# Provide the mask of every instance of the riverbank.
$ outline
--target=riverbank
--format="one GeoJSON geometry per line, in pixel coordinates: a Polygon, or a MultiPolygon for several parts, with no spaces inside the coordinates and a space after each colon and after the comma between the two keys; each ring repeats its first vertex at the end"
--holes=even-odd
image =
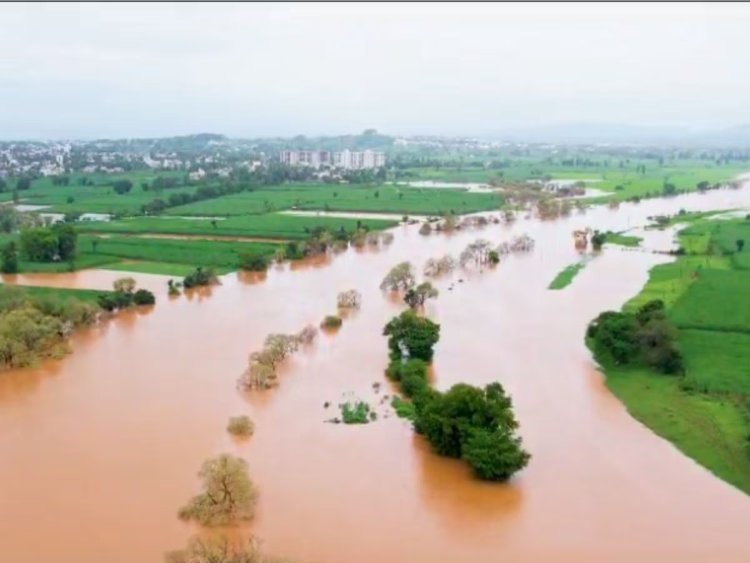
{"type": "Polygon", "coordinates": [[[649,300],[660,299],[665,302],[668,318],[677,329],[677,341],[685,362],[685,373],[681,376],[664,375],[642,365],[616,365],[608,358],[598,358],[606,377],[606,385],[624,404],[633,416],[714,474],[750,494],[750,301],[746,292],[750,279],[750,252],[745,252],[743,240],[750,240],[750,223],[746,220],[714,220],[701,218],[679,233],[680,246],[687,253],[672,263],[654,266],[642,291],[622,308],[630,312],[649,300]]]}

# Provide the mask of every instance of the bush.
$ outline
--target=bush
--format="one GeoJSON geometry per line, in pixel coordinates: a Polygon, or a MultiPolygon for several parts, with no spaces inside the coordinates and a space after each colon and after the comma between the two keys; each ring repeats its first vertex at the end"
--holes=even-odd
{"type": "Polygon", "coordinates": [[[240,266],[244,271],[266,271],[269,264],[269,260],[265,255],[254,253],[250,253],[242,256],[240,266]]]}
{"type": "Polygon", "coordinates": [[[151,305],[155,304],[155,297],[153,293],[147,290],[143,289],[139,289],[134,293],[133,297],[133,301],[135,305],[151,305]]]}
{"type": "Polygon", "coordinates": [[[15,242],[11,241],[2,248],[2,263],[0,266],[1,273],[12,274],[18,272],[18,250],[15,242]]]}
{"type": "Polygon", "coordinates": [[[230,417],[227,427],[227,431],[234,436],[241,437],[250,437],[254,432],[254,425],[249,416],[230,417]]]}
{"type": "Polygon", "coordinates": [[[217,279],[211,269],[204,269],[201,267],[197,267],[195,271],[191,273],[183,279],[183,287],[187,289],[200,286],[207,286],[215,283],[217,279]]]}
{"type": "Polygon", "coordinates": [[[320,324],[321,328],[330,330],[334,330],[340,328],[342,324],[342,320],[340,317],[333,315],[327,315],[320,324]]]}
{"type": "Polygon", "coordinates": [[[343,403],[339,405],[341,410],[342,419],[345,424],[364,424],[368,423],[375,413],[370,410],[370,406],[365,401],[358,401],[353,404],[349,402],[343,403]]]}

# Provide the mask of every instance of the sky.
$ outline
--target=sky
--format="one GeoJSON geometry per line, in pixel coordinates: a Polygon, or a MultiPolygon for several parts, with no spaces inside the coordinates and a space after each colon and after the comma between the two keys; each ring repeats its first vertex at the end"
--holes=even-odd
{"type": "Polygon", "coordinates": [[[160,4],[153,3],[79,4],[1,3],[0,16],[0,139],[152,137],[208,132],[245,137],[356,133],[370,127],[391,134],[491,135],[505,131],[572,123],[719,128],[750,124],[750,4],[574,4],[390,4],[242,4],[220,3],[160,4]]]}

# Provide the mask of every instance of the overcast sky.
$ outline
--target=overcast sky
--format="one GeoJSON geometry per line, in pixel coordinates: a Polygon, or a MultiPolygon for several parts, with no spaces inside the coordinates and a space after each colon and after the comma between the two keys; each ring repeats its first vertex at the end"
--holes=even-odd
{"type": "Polygon", "coordinates": [[[572,122],[721,127],[750,123],[750,4],[516,4],[147,4],[3,4],[0,12],[0,138],[72,138],[151,136],[211,132],[240,136],[348,133],[371,127],[395,134],[489,134],[517,128],[572,122]]]}

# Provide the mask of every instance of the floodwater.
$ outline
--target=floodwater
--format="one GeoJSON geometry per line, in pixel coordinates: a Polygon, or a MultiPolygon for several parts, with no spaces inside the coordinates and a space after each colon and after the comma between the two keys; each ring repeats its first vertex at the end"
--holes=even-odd
{"type": "MultiPolygon", "coordinates": [[[[610,246],[592,260],[567,289],[555,292],[545,289],[560,269],[581,259],[573,247],[572,229],[587,227],[621,230],[644,225],[646,216],[685,210],[726,209],[750,203],[750,189],[623,204],[618,211],[601,207],[557,221],[524,220],[451,235],[419,236],[418,225],[395,227],[395,241],[389,248],[352,250],[338,256],[269,271],[265,277],[228,275],[222,286],[170,300],[159,276],[136,276],[159,290],[157,307],[124,315],[74,336],[71,356],[35,369],[2,374],[0,388],[0,560],[16,563],[157,563],[166,550],[180,547],[196,528],[177,520],[176,511],[198,488],[196,473],[204,460],[225,450],[247,458],[261,497],[253,527],[268,551],[308,562],[348,563],[525,562],[750,562],[750,498],[716,478],[634,420],[606,388],[582,340],[587,322],[603,310],[616,308],[641,289],[650,267],[670,257],[610,246]],[[478,482],[463,463],[434,456],[421,438],[382,404],[377,422],[355,427],[324,423],[339,412],[323,405],[352,395],[376,403],[392,391],[383,374],[388,359],[381,327],[404,307],[378,291],[379,281],[392,265],[408,258],[421,268],[426,258],[459,251],[478,236],[498,243],[524,231],[537,239],[536,249],[528,255],[507,257],[495,270],[462,272],[438,283],[441,294],[426,311],[443,326],[434,361],[436,386],[443,389],[459,381],[482,384],[499,379],[513,397],[525,445],[533,455],[529,466],[506,485],[478,482]],[[363,292],[363,307],[334,335],[322,335],[312,347],[298,353],[283,369],[278,390],[242,395],[234,387],[250,352],[259,348],[267,332],[293,332],[335,310],[336,293],[351,287],[363,292]],[[247,443],[235,442],[224,431],[229,416],[247,413],[256,423],[256,433],[247,443]]],[[[104,288],[117,273],[92,271],[52,276],[20,276],[16,281],[104,288]]],[[[646,231],[648,247],[668,248],[672,232],[646,231]]]]}

